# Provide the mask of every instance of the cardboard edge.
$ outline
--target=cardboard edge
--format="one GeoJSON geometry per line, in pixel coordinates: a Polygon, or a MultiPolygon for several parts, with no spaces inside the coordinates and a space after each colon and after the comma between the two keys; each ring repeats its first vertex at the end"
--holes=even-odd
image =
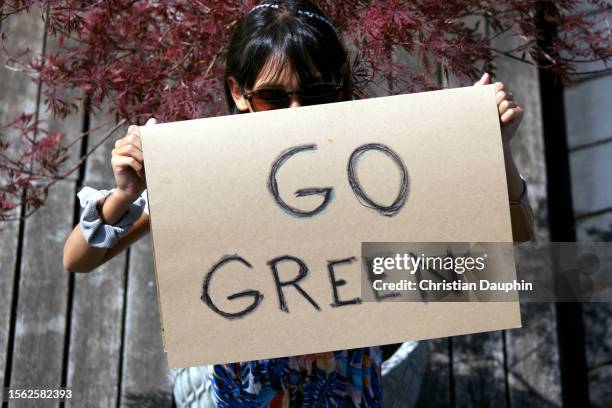
{"type": "MultiPolygon", "coordinates": [[[[509,192],[508,187],[505,182],[502,187],[506,193],[506,197],[508,197],[508,204],[507,209],[510,234],[509,238],[507,242],[513,242],[512,227],[512,223],[511,210],[509,202],[509,192]]],[[[489,90],[491,94],[491,98],[497,110],[496,96],[496,92],[493,83],[488,85],[484,85],[484,88],[489,90]]],[[[503,148],[503,142],[500,144],[501,148],[497,151],[501,156],[501,162],[504,163],[504,174],[507,180],[507,173],[505,165],[505,160],[503,148]]],[[[498,133],[500,140],[502,139],[502,133],[501,124],[498,119],[497,123],[497,127],[498,133]]],[[[513,251],[514,254],[514,248],[513,251]]]]}
{"type": "MultiPolygon", "coordinates": [[[[149,220],[151,232],[151,236],[152,250],[154,269],[154,273],[156,285],[156,295],[158,306],[160,318],[160,323],[162,342],[163,350],[167,355],[167,350],[165,334],[164,326],[163,321],[163,313],[161,300],[160,295],[160,289],[157,268],[155,252],[155,238],[152,213],[152,207],[151,202],[149,199],[149,186],[147,186],[147,199],[149,211],[149,220]]],[[[145,138],[143,133],[142,139],[143,151],[143,160],[144,158],[145,144],[144,140],[145,138]]],[[[145,179],[147,171],[145,165],[145,179]]]]}
{"type": "MultiPolygon", "coordinates": [[[[412,338],[400,337],[393,340],[387,343],[373,344],[362,344],[354,347],[359,348],[374,346],[385,346],[383,345],[402,343],[408,341],[422,341],[439,339],[443,338],[476,334],[488,333],[505,330],[519,329],[522,328],[522,319],[520,311],[520,303],[516,301],[518,308],[518,321],[502,327],[492,330],[467,331],[469,332],[461,331],[457,332],[441,337],[431,337],[426,335],[421,337],[417,336],[412,338]]],[[[180,358],[176,359],[172,354],[168,354],[168,367],[171,369],[180,369],[195,366],[192,364],[185,364],[180,358]]],[[[199,362],[195,364],[196,365],[231,364],[235,362],[219,362],[215,363],[211,362],[199,362]]],[[[273,358],[278,358],[291,357],[291,355],[272,357],[273,358]]],[[[335,351],[333,350],[325,350],[324,352],[335,351]]],[[[515,302],[510,302],[514,304],[515,302]]]]}

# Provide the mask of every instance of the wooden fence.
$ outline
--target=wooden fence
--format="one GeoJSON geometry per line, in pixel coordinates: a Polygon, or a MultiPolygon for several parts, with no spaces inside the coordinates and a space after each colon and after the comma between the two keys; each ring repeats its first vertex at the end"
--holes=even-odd
{"type": "MultiPolygon", "coordinates": [[[[113,179],[109,162],[114,140],[126,132],[124,127],[91,155],[81,170],[52,188],[45,206],[24,222],[3,223],[0,233],[0,383],[7,387],[41,386],[50,387],[70,386],[74,395],[71,404],[77,407],[127,406],[129,395],[171,391],[162,346],[150,238],[144,238],[124,253],[90,274],[69,274],[62,267],[63,243],[78,219],[79,208],[75,193],[84,185],[100,188],[112,188],[113,179]]],[[[558,407],[562,405],[562,394],[556,313],[554,304],[522,304],[523,329],[511,330],[433,340],[425,343],[429,352],[425,377],[417,407],[525,407],[558,407]]],[[[530,182],[530,196],[538,218],[539,239],[547,239],[546,186],[538,73],[534,67],[511,60],[500,59],[497,74],[508,85],[525,108],[526,116],[514,146],[522,172],[530,182]]],[[[112,127],[112,119],[101,114],[81,112],[58,123],[45,111],[39,87],[24,74],[3,65],[0,69],[0,123],[6,123],[13,112],[34,112],[55,130],[71,135],[99,126],[112,127]]],[[[583,106],[574,106],[576,118],[568,117],[573,144],[572,159],[578,168],[574,184],[583,195],[585,171],[598,176],[610,165],[611,132],[587,136],[595,145],[580,147],[580,133],[587,124],[579,121],[583,106]],[[592,156],[581,156],[592,147],[592,156]]],[[[612,358],[610,305],[589,305],[585,312],[587,327],[587,357],[590,365],[612,358]]],[[[34,12],[5,20],[2,29],[9,33],[7,46],[11,48],[28,46],[39,52],[53,50],[56,45],[45,34],[40,14],[34,12]]],[[[611,396],[612,370],[605,367],[590,372],[592,406],[607,406],[611,396]]],[[[590,201],[578,196],[579,222],[601,217],[609,223],[612,204],[612,189],[608,189],[603,201],[590,201]]],[[[103,132],[97,132],[72,148],[71,157],[65,168],[73,166],[82,154],[95,145],[103,132]]],[[[502,35],[494,40],[497,47],[512,47],[512,40],[502,35]]],[[[585,95],[570,89],[568,107],[585,95]]],[[[57,402],[37,401],[30,406],[56,406],[57,402]]],[[[610,125],[609,115],[594,119],[610,125]]],[[[605,85],[609,96],[612,86],[607,76],[605,85]]]]}

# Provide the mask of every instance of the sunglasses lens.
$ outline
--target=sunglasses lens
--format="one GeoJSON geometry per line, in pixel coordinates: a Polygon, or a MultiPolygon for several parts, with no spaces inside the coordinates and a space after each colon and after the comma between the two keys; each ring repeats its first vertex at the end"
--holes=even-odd
{"type": "MultiPolygon", "coordinates": [[[[342,94],[342,87],[332,83],[317,83],[306,86],[300,93],[301,101],[303,105],[316,105],[337,102],[341,100],[342,94]]],[[[250,95],[250,101],[254,111],[261,111],[288,108],[291,102],[291,96],[285,91],[281,89],[264,89],[253,91],[250,95]]]]}
{"type": "Polygon", "coordinates": [[[284,91],[280,90],[268,89],[260,89],[252,93],[252,97],[251,102],[253,106],[253,110],[258,111],[287,108],[289,105],[290,100],[288,95],[284,91]]]}
{"type": "Polygon", "coordinates": [[[337,102],[341,99],[341,87],[334,84],[320,83],[322,84],[314,84],[305,88],[302,95],[303,103],[305,105],[313,105],[330,103],[337,102]]]}

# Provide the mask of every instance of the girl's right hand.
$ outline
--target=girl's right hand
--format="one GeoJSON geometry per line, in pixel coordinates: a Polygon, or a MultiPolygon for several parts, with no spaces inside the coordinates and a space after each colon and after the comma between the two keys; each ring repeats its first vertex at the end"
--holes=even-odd
{"type": "MultiPolygon", "coordinates": [[[[146,183],[141,139],[139,129],[137,125],[131,125],[128,129],[126,136],[116,141],[112,154],[111,163],[117,186],[116,191],[130,202],[136,200],[141,193],[146,189],[146,183]]],[[[145,125],[156,124],[156,119],[149,119],[145,125]]]]}

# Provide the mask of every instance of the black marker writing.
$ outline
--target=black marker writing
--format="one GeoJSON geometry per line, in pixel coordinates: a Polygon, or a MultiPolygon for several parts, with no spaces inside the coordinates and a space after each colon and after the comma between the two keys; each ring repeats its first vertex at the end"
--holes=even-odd
{"type": "Polygon", "coordinates": [[[301,197],[313,195],[322,195],[324,198],[322,203],[313,210],[309,211],[305,211],[291,206],[284,201],[280,196],[276,176],[279,169],[289,158],[300,152],[310,150],[317,150],[316,144],[309,144],[290,148],[284,151],[273,163],[268,182],[268,188],[275,200],[280,206],[284,210],[290,214],[299,217],[311,217],[324,210],[331,200],[331,194],[333,189],[328,187],[324,188],[311,188],[301,189],[295,192],[296,197],[301,197]]]}
{"type": "Polygon", "coordinates": [[[372,143],[363,145],[356,149],[352,154],[349,161],[347,169],[349,183],[355,195],[362,205],[375,210],[386,216],[391,217],[397,214],[404,205],[407,199],[408,195],[409,178],[407,169],[399,156],[384,144],[372,143]],[[374,150],[382,152],[392,159],[397,165],[400,170],[401,174],[400,190],[396,199],[391,205],[385,206],[377,203],[367,196],[362,188],[357,175],[356,168],[360,158],[366,151],[374,150]]]}
{"type": "Polygon", "coordinates": [[[215,312],[228,319],[233,319],[245,316],[256,308],[262,300],[264,296],[259,291],[253,290],[248,290],[231,295],[226,298],[229,300],[233,300],[238,298],[251,296],[253,297],[253,301],[251,305],[239,312],[231,313],[221,310],[215,305],[210,296],[209,291],[210,283],[215,272],[229,262],[239,262],[251,269],[252,269],[252,265],[243,258],[236,254],[234,255],[224,256],[216,263],[213,266],[205,276],[203,284],[201,299],[207,305],[215,312]]]}
{"type": "Polygon", "coordinates": [[[332,286],[334,302],[330,304],[333,307],[337,307],[361,303],[361,299],[357,297],[350,300],[340,300],[338,292],[338,287],[345,285],[347,282],[343,279],[336,279],[335,270],[335,265],[350,264],[357,260],[355,257],[351,257],[345,259],[328,261],[327,265],[329,274],[329,278],[332,286]]]}
{"type": "Polygon", "coordinates": [[[272,259],[267,263],[270,267],[273,273],[279,300],[279,306],[282,311],[289,312],[283,291],[283,287],[286,286],[291,285],[315,307],[315,309],[320,310],[320,308],[316,302],[297,283],[307,276],[308,269],[305,263],[297,257],[286,255],[272,259]],[[277,265],[282,262],[286,262],[288,261],[296,263],[299,267],[298,275],[293,279],[285,282],[281,281],[278,272],[277,265]]]}

